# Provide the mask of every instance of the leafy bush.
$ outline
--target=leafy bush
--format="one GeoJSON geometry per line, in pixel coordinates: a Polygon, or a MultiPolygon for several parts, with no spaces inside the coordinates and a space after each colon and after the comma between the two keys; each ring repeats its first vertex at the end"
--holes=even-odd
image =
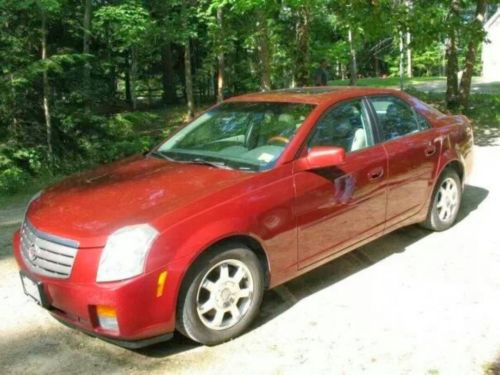
{"type": "Polygon", "coordinates": [[[24,188],[32,180],[40,176],[63,175],[91,167],[97,164],[107,163],[133,154],[142,153],[150,149],[164,137],[162,130],[162,123],[158,114],[147,112],[124,112],[107,116],[92,114],[80,108],[75,110],[62,112],[55,118],[57,126],[53,130],[55,158],[51,168],[48,163],[46,148],[42,143],[44,134],[28,134],[24,136],[33,147],[21,147],[19,141],[14,139],[4,143],[0,142],[0,193],[14,193],[24,188]]]}
{"type": "Polygon", "coordinates": [[[18,167],[13,166],[0,172],[0,193],[11,193],[15,192],[19,190],[29,181],[30,177],[27,173],[18,167]]]}
{"type": "Polygon", "coordinates": [[[24,187],[33,176],[47,170],[43,167],[44,161],[44,154],[43,148],[30,148],[16,147],[15,143],[11,142],[6,144],[0,145],[0,193],[12,193],[24,187]]]}

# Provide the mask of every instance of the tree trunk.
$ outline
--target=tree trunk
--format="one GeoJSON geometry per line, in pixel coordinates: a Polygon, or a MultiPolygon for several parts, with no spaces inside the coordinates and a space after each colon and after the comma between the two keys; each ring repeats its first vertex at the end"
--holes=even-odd
{"type": "Polygon", "coordinates": [[[17,108],[16,110],[17,102],[17,98],[14,81],[14,75],[10,72],[9,76],[11,92],[11,111],[12,115],[11,132],[14,136],[15,137],[17,137],[19,133],[19,122],[17,118],[17,108]]]}
{"type": "Polygon", "coordinates": [[[126,66],[125,71],[125,95],[127,104],[131,107],[132,107],[132,97],[131,93],[130,76],[130,59],[129,52],[127,52],[126,55],[125,62],[126,66]]]}
{"type": "Polygon", "coordinates": [[[258,9],[257,12],[259,30],[257,36],[258,44],[257,49],[259,57],[259,61],[261,70],[261,82],[260,87],[262,91],[269,91],[271,88],[270,63],[269,44],[269,38],[268,31],[266,14],[262,9],[258,9]]]}
{"type": "Polygon", "coordinates": [[[190,121],[194,118],[194,110],[193,87],[192,73],[191,62],[190,39],[185,42],[184,54],[185,76],[185,86],[187,107],[188,111],[187,112],[187,120],[190,121]]]}
{"type": "MultiPolygon", "coordinates": [[[[51,115],[49,98],[50,94],[50,83],[48,77],[48,73],[45,67],[42,78],[43,82],[43,108],[45,120],[46,130],[47,154],[49,164],[53,165],[54,157],[53,153],[52,134],[52,130],[51,115]]],[[[41,18],[41,59],[46,61],[47,57],[47,35],[46,14],[45,10],[42,10],[41,18]]]]}
{"type": "Polygon", "coordinates": [[[163,94],[162,94],[165,104],[174,104],[177,100],[175,87],[174,74],[172,51],[171,43],[167,41],[162,51],[162,78],[163,94]]]}
{"type": "MultiPolygon", "coordinates": [[[[465,68],[460,82],[459,95],[459,103],[464,109],[468,109],[468,104],[471,86],[471,82],[477,53],[478,45],[482,40],[482,34],[478,33],[481,37],[481,38],[471,38],[468,45],[465,63],[465,68]]],[[[473,23],[477,31],[482,31],[485,14],[487,6],[487,0],[477,0],[475,18],[473,23]]]]}
{"type": "MultiPolygon", "coordinates": [[[[187,36],[185,36],[184,43],[184,60],[185,82],[185,88],[187,109],[186,120],[191,121],[194,117],[194,109],[193,86],[193,82],[191,62],[191,53],[190,38],[187,36]]],[[[189,0],[182,0],[181,7],[181,19],[183,32],[187,34],[190,28],[188,16],[186,7],[189,5],[189,0]]]]}
{"type": "MultiPolygon", "coordinates": [[[[407,27],[406,32],[406,45],[407,71],[407,75],[408,79],[413,77],[412,70],[412,49],[410,48],[411,40],[411,34],[407,27]]],[[[411,14],[413,5],[413,0],[405,0],[406,11],[410,14],[411,14]]]]}
{"type": "Polygon", "coordinates": [[[446,44],[446,73],[447,79],[446,102],[447,107],[450,108],[456,107],[458,98],[458,60],[456,42],[457,35],[456,25],[459,15],[459,0],[452,0],[449,15],[449,21],[450,27],[446,44]]]}
{"type": "Polygon", "coordinates": [[[457,103],[458,87],[458,61],[456,47],[456,41],[455,32],[452,32],[446,46],[446,58],[447,62],[446,67],[447,87],[446,94],[446,104],[448,108],[455,107],[457,103]]]}
{"type": "Polygon", "coordinates": [[[404,87],[404,44],[403,33],[401,30],[399,33],[399,72],[400,90],[403,91],[404,87]]]}
{"type": "Polygon", "coordinates": [[[223,19],[223,10],[222,6],[219,6],[216,12],[216,16],[218,28],[218,47],[219,49],[217,57],[218,64],[217,83],[217,103],[223,102],[224,98],[224,70],[225,66],[224,61],[224,51],[222,50],[224,30],[223,19]]]}
{"type": "MultiPolygon", "coordinates": [[[[90,26],[92,10],[92,0],[85,0],[84,12],[83,23],[83,54],[89,54],[90,50],[90,26]]],[[[86,102],[90,97],[90,75],[91,67],[89,62],[86,62],[84,66],[83,79],[86,102]]]]}
{"type": "Polygon", "coordinates": [[[406,42],[407,62],[407,76],[408,78],[412,78],[413,77],[412,70],[412,49],[410,48],[411,40],[411,34],[410,32],[406,32],[406,42]]]}
{"type": "Polygon", "coordinates": [[[351,26],[349,26],[348,33],[348,39],[350,50],[350,62],[349,66],[350,72],[350,85],[356,85],[357,77],[357,72],[356,51],[354,45],[353,34],[351,26]]]}
{"type": "Polygon", "coordinates": [[[137,52],[136,47],[132,47],[129,54],[130,58],[129,71],[128,77],[129,85],[129,97],[132,110],[136,110],[137,108],[136,84],[137,68],[137,52]]]}
{"type": "Polygon", "coordinates": [[[374,63],[375,77],[379,77],[380,75],[380,63],[378,58],[375,54],[374,56],[374,63]]]}
{"type": "Polygon", "coordinates": [[[307,86],[309,81],[309,73],[308,69],[309,57],[309,41],[310,17],[308,8],[305,6],[301,6],[298,11],[298,18],[296,26],[296,39],[297,43],[296,66],[296,84],[299,86],[307,86]]]}
{"type": "MultiPolygon", "coordinates": [[[[115,103],[116,99],[117,76],[115,64],[113,63],[112,54],[112,46],[111,39],[109,35],[109,30],[110,29],[106,28],[106,47],[105,51],[106,55],[106,60],[109,65],[109,74],[107,78],[108,95],[109,95],[111,103],[115,103]]],[[[128,80],[126,80],[126,93],[127,91],[128,80]]]]}

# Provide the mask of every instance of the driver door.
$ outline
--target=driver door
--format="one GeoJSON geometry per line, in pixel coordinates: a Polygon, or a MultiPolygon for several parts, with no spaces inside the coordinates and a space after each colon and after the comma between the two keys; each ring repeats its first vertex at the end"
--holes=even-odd
{"type": "Polygon", "coordinates": [[[361,99],[341,103],[327,110],[317,123],[307,143],[308,148],[316,146],[330,146],[343,147],[346,152],[346,163],[340,166],[308,171],[298,171],[294,173],[295,193],[295,210],[298,224],[299,268],[308,266],[370,236],[383,231],[386,212],[386,193],[385,184],[387,172],[387,157],[383,146],[375,144],[372,127],[365,100],[361,99]]]}

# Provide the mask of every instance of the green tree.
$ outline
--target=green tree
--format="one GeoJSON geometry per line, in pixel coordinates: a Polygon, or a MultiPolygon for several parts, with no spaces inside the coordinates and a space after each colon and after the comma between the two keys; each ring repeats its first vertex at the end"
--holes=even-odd
{"type": "Polygon", "coordinates": [[[96,34],[104,40],[108,39],[114,52],[116,53],[125,54],[125,63],[126,67],[125,74],[126,94],[127,100],[135,111],[137,104],[136,84],[140,54],[139,49],[143,53],[148,53],[147,48],[147,38],[152,28],[152,21],[148,13],[142,6],[135,2],[131,1],[124,4],[116,5],[107,5],[100,8],[94,15],[94,27],[96,34]]]}

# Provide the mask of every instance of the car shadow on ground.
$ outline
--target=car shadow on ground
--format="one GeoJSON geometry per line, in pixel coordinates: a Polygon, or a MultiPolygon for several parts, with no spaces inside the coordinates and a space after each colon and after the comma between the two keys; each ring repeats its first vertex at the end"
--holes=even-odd
{"type": "MultiPolygon", "coordinates": [[[[283,285],[265,292],[260,314],[250,329],[253,330],[275,318],[293,306],[301,300],[354,274],[394,254],[404,252],[408,246],[433,233],[417,225],[400,229],[338,258],[283,285]]],[[[174,348],[181,344],[183,350],[189,350],[199,345],[176,334],[173,340],[155,345],[136,351],[146,356],[157,357],[165,357],[179,351],[174,348]]],[[[489,193],[486,189],[470,185],[466,185],[463,195],[462,207],[456,222],[462,221],[486,199],[489,193]]]]}

